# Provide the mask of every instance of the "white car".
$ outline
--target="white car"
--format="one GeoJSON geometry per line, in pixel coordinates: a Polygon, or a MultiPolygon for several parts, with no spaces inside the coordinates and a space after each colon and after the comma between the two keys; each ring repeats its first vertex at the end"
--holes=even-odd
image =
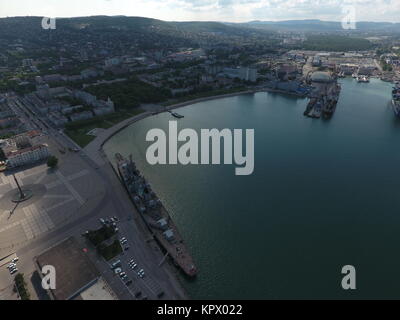
{"type": "Polygon", "coordinates": [[[20,260],[19,259],[18,257],[14,257],[16,258],[12,259],[11,263],[14,263],[20,260]]]}
{"type": "Polygon", "coordinates": [[[113,269],[120,266],[121,265],[121,261],[119,260],[115,261],[115,262],[111,264],[111,268],[113,269]]]}
{"type": "Polygon", "coordinates": [[[123,271],[122,270],[121,268],[117,268],[114,270],[115,274],[119,274],[123,271]]]}
{"type": "Polygon", "coordinates": [[[18,269],[16,268],[11,270],[10,269],[10,274],[14,274],[14,273],[18,272],[18,269]]]}
{"type": "Polygon", "coordinates": [[[16,266],[16,264],[15,263],[11,263],[6,267],[9,269],[15,268],[16,266]]]}

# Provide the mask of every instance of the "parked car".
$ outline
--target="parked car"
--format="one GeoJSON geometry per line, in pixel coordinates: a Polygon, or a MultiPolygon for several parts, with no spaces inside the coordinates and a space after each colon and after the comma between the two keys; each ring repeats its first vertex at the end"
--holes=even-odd
{"type": "Polygon", "coordinates": [[[115,274],[120,274],[122,272],[122,268],[116,268],[114,271],[115,274]]]}
{"type": "Polygon", "coordinates": [[[115,261],[115,262],[111,264],[111,269],[115,269],[117,267],[121,266],[121,262],[122,261],[119,260],[115,261]]]}

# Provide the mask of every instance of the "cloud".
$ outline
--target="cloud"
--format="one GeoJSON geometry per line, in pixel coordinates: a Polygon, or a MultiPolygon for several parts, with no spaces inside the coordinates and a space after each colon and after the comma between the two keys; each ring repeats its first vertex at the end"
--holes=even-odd
{"type": "Polygon", "coordinates": [[[167,20],[213,20],[226,21],[273,20],[298,19],[316,19],[340,21],[342,17],[342,7],[348,5],[352,5],[356,7],[357,20],[400,22],[400,0],[88,0],[84,1],[78,0],[61,1],[53,0],[18,0],[10,1],[0,0],[0,16],[28,15],[75,16],[103,14],[108,15],[117,15],[144,16],[167,20]]]}

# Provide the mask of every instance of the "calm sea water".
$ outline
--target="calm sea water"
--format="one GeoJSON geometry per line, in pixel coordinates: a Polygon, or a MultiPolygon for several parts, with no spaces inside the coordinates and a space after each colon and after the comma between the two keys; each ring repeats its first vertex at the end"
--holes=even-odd
{"type": "Polygon", "coordinates": [[[234,176],[234,165],[206,166],[183,166],[179,165],[149,166],[144,158],[149,143],[145,142],[145,135],[150,128],[161,128],[167,131],[169,120],[176,120],[167,114],[157,115],[135,124],[113,137],[104,147],[111,159],[116,151],[126,155],[132,153],[138,166],[150,182],[170,212],[189,246],[200,271],[196,281],[181,279],[193,299],[228,298],[232,299],[333,298],[400,298],[400,122],[395,118],[390,105],[391,85],[374,79],[368,84],[360,84],[352,79],[343,79],[341,97],[334,117],[329,121],[310,119],[303,116],[307,101],[275,94],[263,93],[233,97],[195,104],[178,110],[186,118],[179,120],[179,128],[232,128],[255,128],[255,170],[252,176],[234,176]],[[341,268],[345,265],[354,265],[357,272],[357,290],[348,292],[341,288],[341,268]]]}

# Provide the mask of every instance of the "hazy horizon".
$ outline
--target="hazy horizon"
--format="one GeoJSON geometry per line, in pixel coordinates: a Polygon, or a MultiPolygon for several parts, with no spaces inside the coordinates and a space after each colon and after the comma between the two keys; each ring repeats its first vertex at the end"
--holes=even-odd
{"type": "MultiPolygon", "coordinates": [[[[139,18],[145,18],[158,20],[168,22],[208,22],[231,23],[239,23],[262,22],[276,22],[297,21],[311,21],[332,22],[339,23],[342,21],[315,19],[308,18],[300,19],[296,19],[266,20],[249,20],[245,21],[237,22],[218,20],[174,20],[160,19],[152,17],[123,15],[111,15],[99,14],[97,15],[93,15],[71,16],[51,16],[57,19],[71,19],[75,18],[98,17],[102,16],[107,17],[116,17],[139,18]]],[[[17,16],[0,16],[0,19],[9,18],[15,18],[36,17],[40,18],[45,17],[50,17],[45,15],[21,15],[17,16]]],[[[400,23],[400,21],[396,22],[386,21],[380,21],[362,20],[357,23],[387,23],[396,24],[400,23]]]]}
{"type": "Polygon", "coordinates": [[[208,21],[231,22],[268,21],[303,20],[341,21],[344,15],[343,11],[346,6],[355,6],[357,21],[377,22],[400,22],[400,0],[377,0],[373,1],[355,0],[236,0],[102,0],[88,0],[84,2],[76,0],[64,1],[58,0],[36,0],[34,4],[27,0],[16,0],[11,2],[0,0],[0,17],[35,16],[57,17],[62,18],[93,16],[99,15],[114,16],[144,17],[158,19],[166,21],[208,21]]]}

